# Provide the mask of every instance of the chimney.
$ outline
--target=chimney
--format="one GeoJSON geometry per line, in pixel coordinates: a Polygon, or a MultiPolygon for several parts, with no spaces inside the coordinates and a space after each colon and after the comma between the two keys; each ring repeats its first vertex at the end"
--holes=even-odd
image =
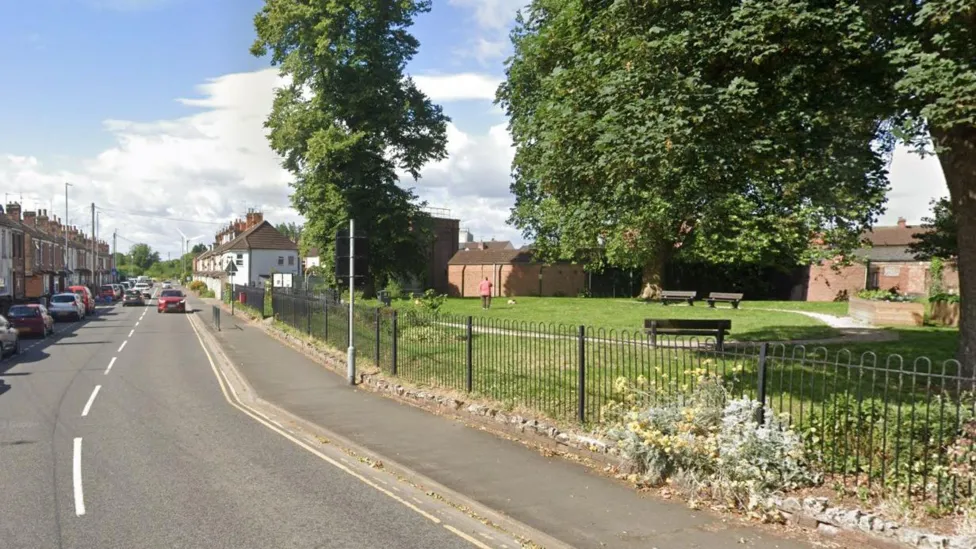
{"type": "Polygon", "coordinates": [[[15,221],[21,221],[21,207],[19,203],[15,202],[7,203],[7,216],[15,221]]]}
{"type": "Polygon", "coordinates": [[[901,228],[906,228],[907,226],[907,222],[905,218],[901,217],[899,217],[897,222],[897,226],[901,228]]]}
{"type": "Polygon", "coordinates": [[[32,211],[23,212],[23,221],[27,224],[33,227],[36,226],[36,212],[32,211]]]}
{"type": "Polygon", "coordinates": [[[36,224],[40,229],[44,230],[48,230],[48,223],[49,219],[47,215],[47,211],[42,209],[38,211],[38,215],[36,219],[36,224]]]}

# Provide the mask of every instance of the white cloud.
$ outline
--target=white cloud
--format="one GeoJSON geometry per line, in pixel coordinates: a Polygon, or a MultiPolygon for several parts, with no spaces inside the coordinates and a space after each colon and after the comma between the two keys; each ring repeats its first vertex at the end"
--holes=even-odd
{"type": "Polygon", "coordinates": [[[494,101],[495,93],[503,79],[476,73],[461,73],[459,74],[437,75],[426,75],[412,76],[415,82],[420,90],[424,92],[433,102],[444,102],[464,100],[483,100],[494,101]]]}
{"type": "Polygon", "coordinates": [[[504,30],[511,25],[518,10],[528,4],[528,0],[449,0],[449,4],[473,11],[473,17],[478,26],[487,30],[504,30]]]}
{"type": "Polygon", "coordinates": [[[930,213],[930,200],[948,195],[948,188],[938,159],[933,156],[921,157],[902,145],[895,150],[890,168],[890,177],[891,189],[888,194],[887,210],[879,220],[878,225],[894,225],[900,217],[905,218],[909,224],[916,224],[930,213]]]}
{"type": "MultiPolygon", "coordinates": [[[[23,200],[25,209],[49,209],[53,215],[64,218],[64,182],[69,182],[69,222],[90,231],[90,204],[94,201],[101,210],[98,233],[103,238],[118,229],[120,250],[128,249],[129,241],[146,242],[166,255],[179,253],[179,229],[188,235],[208,234],[203,242],[209,242],[219,223],[226,223],[249,208],[262,209],[270,222],[301,221],[289,202],[291,178],[268,145],[263,124],[272,102],[274,88],[282,83],[273,68],[249,73],[231,74],[209,80],[197,88],[194,98],[177,99],[191,113],[181,118],[151,121],[105,120],[102,128],[114,136],[115,145],[69,170],[47,168],[42,158],[0,154],[0,186],[7,195],[4,200],[23,200]],[[129,215],[121,212],[139,212],[160,217],[186,220],[182,222],[129,215]]],[[[479,231],[506,234],[503,224],[511,201],[507,194],[511,144],[501,126],[484,135],[468,135],[450,126],[450,159],[428,167],[421,182],[405,181],[433,206],[447,208],[462,216],[462,224],[478,226],[479,231]]],[[[437,101],[492,98],[498,81],[479,74],[420,76],[417,83],[437,101]]]]}

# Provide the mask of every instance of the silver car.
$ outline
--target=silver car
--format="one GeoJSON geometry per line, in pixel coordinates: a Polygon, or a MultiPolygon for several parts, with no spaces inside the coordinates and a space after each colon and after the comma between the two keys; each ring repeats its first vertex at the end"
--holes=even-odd
{"type": "Polygon", "coordinates": [[[80,295],[72,293],[61,293],[51,297],[48,309],[50,314],[55,321],[68,320],[82,320],[86,315],[86,309],[80,295]]]}
{"type": "Polygon", "coordinates": [[[4,316],[0,315],[0,358],[10,355],[14,355],[19,354],[19,333],[4,316]]]}

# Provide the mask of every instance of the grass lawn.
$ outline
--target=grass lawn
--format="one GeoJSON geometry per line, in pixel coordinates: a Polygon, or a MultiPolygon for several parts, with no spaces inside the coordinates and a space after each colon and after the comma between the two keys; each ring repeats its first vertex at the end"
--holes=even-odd
{"type": "MultiPolygon", "coordinates": [[[[713,309],[703,303],[690,307],[686,305],[674,305],[664,306],[658,303],[643,303],[632,299],[590,298],[554,298],[518,297],[515,305],[507,304],[508,298],[495,298],[490,310],[483,310],[478,298],[453,298],[447,300],[441,310],[444,314],[529,323],[560,324],[571,326],[585,325],[589,328],[642,331],[644,318],[673,319],[729,319],[733,321],[730,339],[742,341],[777,341],[830,338],[839,335],[838,331],[817,320],[800,314],[763,310],[768,309],[788,308],[796,302],[744,302],[738,310],[723,304],[713,309]]],[[[846,303],[842,312],[836,303],[800,303],[804,309],[829,314],[846,314],[846,303]]],[[[398,301],[393,304],[398,309],[415,309],[413,301],[398,301]]]]}

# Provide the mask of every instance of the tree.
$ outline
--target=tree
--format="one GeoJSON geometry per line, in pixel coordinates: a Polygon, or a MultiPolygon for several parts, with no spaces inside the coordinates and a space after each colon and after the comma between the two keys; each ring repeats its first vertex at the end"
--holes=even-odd
{"type": "Polygon", "coordinates": [[[307,220],[303,230],[306,239],[318,247],[325,264],[331,266],[335,234],[353,218],[359,231],[370,236],[370,272],[374,275],[421,273],[429,250],[429,216],[424,215],[413,191],[398,187],[398,169],[416,179],[425,163],[445,157],[447,117],[404,74],[404,65],[417,53],[420,44],[407,30],[417,15],[431,10],[429,0],[363,2],[351,0],[309,3],[296,0],[266,0],[262,11],[254,18],[258,37],[250,51],[259,57],[270,53],[272,65],[278,66],[286,82],[277,92],[267,123],[271,147],[283,158],[283,166],[294,175],[292,203],[307,220]]]}
{"type": "Polygon", "coordinates": [[[971,369],[976,363],[976,160],[976,28],[971,0],[858,0],[731,2],[721,0],[638,2],[534,0],[511,34],[515,50],[497,98],[511,117],[510,130],[517,148],[513,169],[516,203],[511,219],[550,256],[590,255],[601,246],[608,260],[621,265],[643,264],[649,284],[659,282],[661,264],[676,253],[719,263],[785,257],[803,262],[850,252],[884,207],[888,158],[897,138],[923,146],[930,133],[947,178],[953,210],[959,221],[959,266],[963,305],[959,358],[971,369]]]}
{"type": "Polygon", "coordinates": [[[948,259],[954,259],[958,256],[957,223],[952,211],[951,202],[947,199],[932,200],[932,212],[931,217],[922,218],[922,225],[926,230],[914,235],[916,241],[910,245],[910,248],[918,260],[928,260],[933,258],[948,259]]]}
{"type": "Polygon", "coordinates": [[[129,253],[130,260],[129,262],[143,271],[147,270],[160,261],[159,253],[152,250],[150,246],[144,243],[140,243],[132,246],[129,253]]]}
{"type": "Polygon", "coordinates": [[[278,223],[276,227],[277,230],[294,242],[299,242],[303,230],[303,226],[292,222],[286,223],[278,223]]]}
{"type": "Polygon", "coordinates": [[[191,249],[191,253],[193,257],[195,257],[207,251],[207,245],[200,243],[196,243],[191,249]]]}

